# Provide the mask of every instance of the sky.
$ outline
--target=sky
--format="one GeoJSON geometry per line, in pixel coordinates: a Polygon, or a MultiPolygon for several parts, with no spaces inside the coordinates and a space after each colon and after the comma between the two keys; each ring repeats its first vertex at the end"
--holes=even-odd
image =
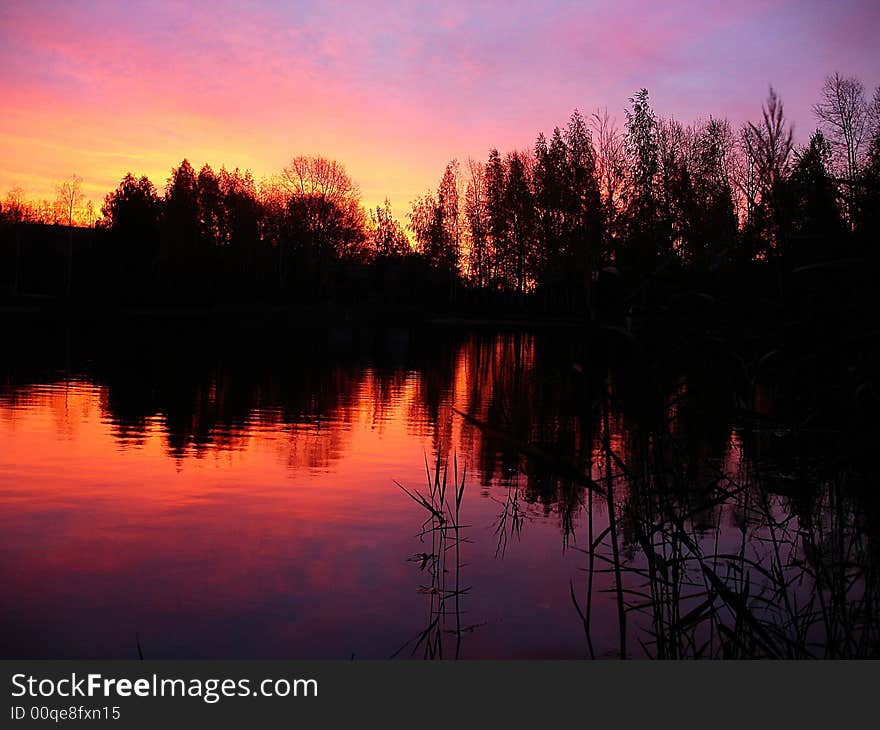
{"type": "Polygon", "coordinates": [[[252,2],[155,0],[151,2],[2,0],[0,10],[0,197],[16,185],[31,199],[54,198],[55,184],[74,173],[82,177],[86,195],[98,205],[126,172],[148,175],[161,191],[172,168],[186,157],[195,165],[250,169],[257,179],[275,174],[296,154],[319,155],[340,160],[361,189],[366,206],[375,206],[388,197],[401,220],[416,195],[436,186],[449,159],[486,158],[489,149],[531,148],[538,133],[565,124],[574,107],[586,114],[605,106],[622,125],[628,98],[642,86],[649,89],[656,112],[685,121],[726,115],[736,125],[758,117],[771,82],[780,94],[800,141],[816,126],[810,110],[828,73],[855,75],[872,91],[880,82],[880,2],[793,2],[777,1],[615,2],[465,2],[252,2]]]}

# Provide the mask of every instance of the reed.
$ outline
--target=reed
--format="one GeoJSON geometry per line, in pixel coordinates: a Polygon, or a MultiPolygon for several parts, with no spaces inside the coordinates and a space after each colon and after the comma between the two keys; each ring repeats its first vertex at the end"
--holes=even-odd
{"type": "Polygon", "coordinates": [[[457,455],[453,455],[451,475],[448,459],[444,462],[439,448],[432,468],[425,456],[426,487],[423,492],[395,481],[396,485],[425,512],[425,518],[416,537],[426,546],[424,550],[411,556],[410,561],[419,564],[419,570],[427,576],[427,581],[419,585],[418,591],[426,596],[427,608],[426,626],[417,636],[407,642],[391,656],[396,657],[409,647],[412,656],[421,650],[423,659],[461,658],[462,636],[478,627],[464,624],[462,600],[471,588],[462,584],[462,564],[461,545],[470,541],[463,531],[471,526],[461,523],[461,513],[466,481],[466,467],[459,468],[457,455]],[[450,637],[453,644],[451,651],[447,644],[450,637]]]}

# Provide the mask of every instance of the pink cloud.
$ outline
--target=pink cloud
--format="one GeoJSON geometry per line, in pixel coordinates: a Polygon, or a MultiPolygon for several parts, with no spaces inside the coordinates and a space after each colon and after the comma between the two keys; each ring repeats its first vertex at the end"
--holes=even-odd
{"type": "Polygon", "coordinates": [[[26,178],[33,190],[74,169],[96,188],[113,185],[132,163],[160,183],[184,154],[194,161],[252,168],[257,177],[275,172],[294,153],[323,154],[343,159],[372,204],[390,194],[400,214],[413,196],[435,182],[446,159],[485,155],[488,149],[530,146],[536,134],[564,122],[575,105],[585,111],[606,105],[621,119],[626,100],[639,86],[648,85],[659,111],[685,119],[700,115],[730,115],[735,121],[757,114],[769,81],[776,83],[799,125],[809,118],[810,97],[835,63],[875,84],[880,69],[871,45],[879,14],[866,3],[845,3],[832,11],[818,3],[702,3],[648,6],[627,0],[621,3],[474,4],[358,3],[241,6],[221,1],[193,9],[188,3],[157,2],[131,7],[109,2],[44,6],[12,2],[0,10],[0,89],[9,111],[0,118],[0,137],[9,148],[0,164],[0,190],[26,178]]]}

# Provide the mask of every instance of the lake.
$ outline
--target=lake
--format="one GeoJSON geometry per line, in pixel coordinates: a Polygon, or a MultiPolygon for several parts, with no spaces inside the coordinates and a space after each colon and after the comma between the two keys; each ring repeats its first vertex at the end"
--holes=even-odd
{"type": "Polygon", "coordinates": [[[827,423],[793,427],[786,381],[756,382],[724,346],[704,343],[687,353],[673,346],[660,357],[637,350],[625,336],[596,338],[577,328],[529,331],[423,327],[358,327],[231,330],[198,321],[144,321],[111,324],[36,323],[9,328],[0,362],[0,582],[0,656],[7,658],[205,658],[317,659],[865,656],[878,652],[877,506],[864,473],[843,457],[827,423]]]}

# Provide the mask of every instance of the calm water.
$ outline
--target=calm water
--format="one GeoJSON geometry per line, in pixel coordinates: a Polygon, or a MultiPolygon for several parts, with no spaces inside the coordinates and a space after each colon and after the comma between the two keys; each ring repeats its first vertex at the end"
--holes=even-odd
{"type": "Polygon", "coordinates": [[[423,657],[564,658],[630,656],[856,655],[877,651],[876,541],[856,480],[849,469],[828,470],[826,458],[772,415],[778,392],[743,381],[724,352],[702,351],[694,366],[634,367],[577,332],[530,334],[335,327],[324,332],[240,335],[182,324],[101,328],[30,327],[7,336],[10,347],[0,362],[0,582],[0,657],[104,657],[145,658],[350,658],[423,657]],[[464,485],[455,532],[454,498],[447,495],[443,526],[396,484],[430,497],[425,461],[433,471],[437,456],[464,485]]]}

